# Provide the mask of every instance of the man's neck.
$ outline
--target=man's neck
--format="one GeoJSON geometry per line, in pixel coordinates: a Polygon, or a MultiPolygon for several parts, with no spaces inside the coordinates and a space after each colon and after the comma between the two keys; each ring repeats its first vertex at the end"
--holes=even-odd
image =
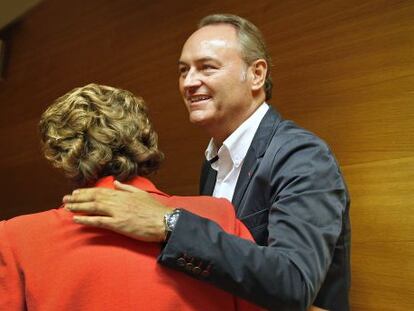
{"type": "Polygon", "coordinates": [[[214,128],[207,129],[207,131],[213,139],[215,145],[218,149],[228,137],[244,122],[255,113],[255,111],[265,102],[264,100],[259,103],[252,105],[250,110],[246,111],[246,113],[237,119],[233,119],[228,122],[223,123],[218,125],[214,128]]]}
{"type": "Polygon", "coordinates": [[[220,128],[215,131],[210,133],[214,143],[217,148],[219,149],[225,140],[241,126],[245,121],[251,117],[264,102],[264,100],[262,103],[258,105],[242,118],[231,124],[233,126],[227,126],[225,129],[224,127],[220,128]]]}

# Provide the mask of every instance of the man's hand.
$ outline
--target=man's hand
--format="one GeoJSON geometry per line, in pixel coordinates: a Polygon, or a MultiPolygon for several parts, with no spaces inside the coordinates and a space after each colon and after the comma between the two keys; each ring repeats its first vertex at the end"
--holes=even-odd
{"type": "Polygon", "coordinates": [[[167,213],[173,209],[163,205],[154,199],[151,195],[146,192],[129,185],[122,184],[116,181],[114,183],[116,190],[104,188],[96,188],[78,189],[73,191],[72,195],[67,195],[63,198],[63,202],[68,210],[75,213],[81,213],[84,215],[77,215],[73,216],[74,222],[88,226],[97,227],[111,230],[124,235],[138,240],[152,242],[159,242],[164,240],[165,232],[163,217],[167,213]]]}

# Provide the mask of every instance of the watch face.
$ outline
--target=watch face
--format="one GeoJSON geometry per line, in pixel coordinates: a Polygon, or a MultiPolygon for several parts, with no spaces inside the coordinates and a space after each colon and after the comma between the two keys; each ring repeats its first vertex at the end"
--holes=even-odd
{"type": "Polygon", "coordinates": [[[172,231],[174,228],[178,219],[179,215],[179,211],[173,211],[168,218],[167,222],[168,230],[172,231]]]}

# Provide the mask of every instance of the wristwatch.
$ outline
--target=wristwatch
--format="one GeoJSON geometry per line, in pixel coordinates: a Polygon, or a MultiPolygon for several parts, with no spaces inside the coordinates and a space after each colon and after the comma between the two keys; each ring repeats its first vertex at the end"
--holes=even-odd
{"type": "Polygon", "coordinates": [[[164,216],[164,220],[165,232],[164,241],[167,241],[169,237],[174,229],[179,217],[180,213],[180,209],[176,208],[171,212],[166,213],[164,216]]]}

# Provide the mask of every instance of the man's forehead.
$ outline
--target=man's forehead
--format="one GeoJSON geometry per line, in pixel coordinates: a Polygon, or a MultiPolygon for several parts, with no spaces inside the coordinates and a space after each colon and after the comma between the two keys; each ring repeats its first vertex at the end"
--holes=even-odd
{"type": "Polygon", "coordinates": [[[226,41],[236,43],[238,42],[236,29],[232,25],[222,24],[216,24],[212,25],[208,25],[201,28],[195,31],[188,39],[186,43],[197,42],[211,42],[211,44],[216,44],[220,45],[225,44],[226,41]]]}
{"type": "Polygon", "coordinates": [[[218,24],[220,25],[211,25],[203,27],[192,34],[189,38],[185,43],[182,50],[182,56],[188,53],[196,53],[200,52],[202,54],[205,52],[212,51],[210,52],[232,49],[240,50],[240,48],[237,36],[236,30],[230,25],[218,24]]]}
{"type": "Polygon", "coordinates": [[[211,51],[211,52],[224,50],[225,49],[232,49],[237,48],[237,44],[235,42],[227,40],[224,38],[215,37],[217,38],[205,38],[193,41],[188,44],[184,45],[183,50],[183,52],[187,51],[191,51],[193,53],[197,52],[197,51],[201,53],[211,51]]]}

